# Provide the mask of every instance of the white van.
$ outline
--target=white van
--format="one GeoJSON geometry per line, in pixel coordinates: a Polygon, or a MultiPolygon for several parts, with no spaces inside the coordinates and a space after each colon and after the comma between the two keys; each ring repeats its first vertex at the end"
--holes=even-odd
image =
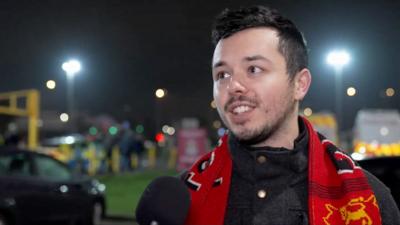
{"type": "Polygon", "coordinates": [[[400,155],[400,114],[397,110],[379,109],[371,109],[367,110],[360,110],[356,116],[354,130],[354,137],[353,141],[354,145],[354,154],[352,156],[357,159],[361,159],[367,157],[400,155]]]}

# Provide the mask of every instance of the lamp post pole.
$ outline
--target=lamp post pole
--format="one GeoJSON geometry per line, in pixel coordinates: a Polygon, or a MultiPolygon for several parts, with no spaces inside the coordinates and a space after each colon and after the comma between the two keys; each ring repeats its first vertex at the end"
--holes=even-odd
{"type": "Polygon", "coordinates": [[[343,122],[342,107],[342,97],[343,93],[342,86],[343,67],[349,63],[350,61],[350,55],[344,50],[336,50],[329,53],[326,60],[328,64],[334,67],[335,75],[335,111],[337,119],[338,130],[339,132],[342,127],[343,122]]]}
{"type": "Polygon", "coordinates": [[[343,96],[342,89],[342,71],[343,71],[341,67],[335,67],[335,110],[337,115],[338,127],[340,129],[342,125],[343,121],[342,102],[342,94],[343,96]]]}
{"type": "Polygon", "coordinates": [[[72,126],[71,124],[72,129],[75,129],[75,125],[74,120],[75,122],[74,109],[74,81],[73,81],[75,76],[81,69],[81,65],[79,61],[75,60],[70,60],[68,61],[63,63],[62,65],[62,69],[66,72],[67,82],[67,109],[70,119],[72,126]]]}
{"type": "Polygon", "coordinates": [[[160,113],[161,109],[161,102],[164,97],[165,99],[165,97],[167,93],[166,89],[160,88],[155,91],[156,100],[155,98],[155,135],[160,129],[160,122],[161,117],[160,113]]]}

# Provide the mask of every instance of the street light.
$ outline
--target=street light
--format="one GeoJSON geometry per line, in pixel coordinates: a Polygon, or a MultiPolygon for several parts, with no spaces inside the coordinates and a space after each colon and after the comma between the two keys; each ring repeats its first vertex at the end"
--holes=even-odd
{"type": "Polygon", "coordinates": [[[63,122],[68,122],[69,118],[69,115],[66,113],[62,113],[60,116],[60,120],[63,122]]]}
{"type": "Polygon", "coordinates": [[[62,64],[62,69],[66,72],[67,80],[67,110],[69,114],[70,117],[73,117],[74,103],[74,90],[73,79],[76,74],[81,70],[81,65],[79,61],[75,60],[71,60],[67,61],[62,64]]]}
{"type": "Polygon", "coordinates": [[[160,88],[156,90],[155,93],[155,94],[157,98],[161,98],[165,97],[166,93],[165,89],[162,89],[160,88]]]}
{"type": "Polygon", "coordinates": [[[48,80],[46,83],[46,87],[51,90],[55,89],[56,85],[56,82],[53,80],[48,80]]]}
{"type": "Polygon", "coordinates": [[[161,105],[163,100],[166,96],[168,91],[166,89],[162,88],[158,88],[154,93],[156,98],[154,103],[155,123],[155,133],[157,133],[159,131],[160,125],[161,116],[160,113],[162,105],[161,105]]]}
{"type": "Polygon", "coordinates": [[[343,67],[349,63],[351,59],[350,55],[347,51],[343,50],[337,50],[330,52],[327,56],[326,60],[328,64],[334,67],[335,73],[335,110],[337,115],[338,125],[339,129],[340,129],[342,122],[342,75],[343,67]]]}

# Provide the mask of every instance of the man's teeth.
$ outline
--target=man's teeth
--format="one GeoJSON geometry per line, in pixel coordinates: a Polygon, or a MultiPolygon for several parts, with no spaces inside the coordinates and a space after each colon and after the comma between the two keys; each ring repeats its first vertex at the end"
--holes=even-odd
{"type": "Polygon", "coordinates": [[[233,109],[234,114],[235,113],[238,114],[246,112],[250,110],[250,107],[248,106],[240,106],[233,109]]]}

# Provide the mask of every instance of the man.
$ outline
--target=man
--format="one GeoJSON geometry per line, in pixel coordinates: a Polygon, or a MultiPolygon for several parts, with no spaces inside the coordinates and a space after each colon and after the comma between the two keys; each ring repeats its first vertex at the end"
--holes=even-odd
{"type": "Polygon", "coordinates": [[[237,224],[272,225],[309,224],[315,225],[364,224],[400,224],[400,217],[398,209],[388,189],[373,176],[356,165],[351,159],[323,137],[315,132],[307,120],[298,116],[299,103],[307,93],[311,82],[311,74],[307,67],[308,56],[305,43],[301,34],[292,22],[270,8],[258,6],[236,10],[225,10],[217,17],[212,34],[215,47],[212,63],[213,91],[219,115],[229,131],[220,141],[216,149],[199,160],[184,176],[184,180],[190,190],[191,204],[186,224],[195,225],[233,225],[237,224]]]}

